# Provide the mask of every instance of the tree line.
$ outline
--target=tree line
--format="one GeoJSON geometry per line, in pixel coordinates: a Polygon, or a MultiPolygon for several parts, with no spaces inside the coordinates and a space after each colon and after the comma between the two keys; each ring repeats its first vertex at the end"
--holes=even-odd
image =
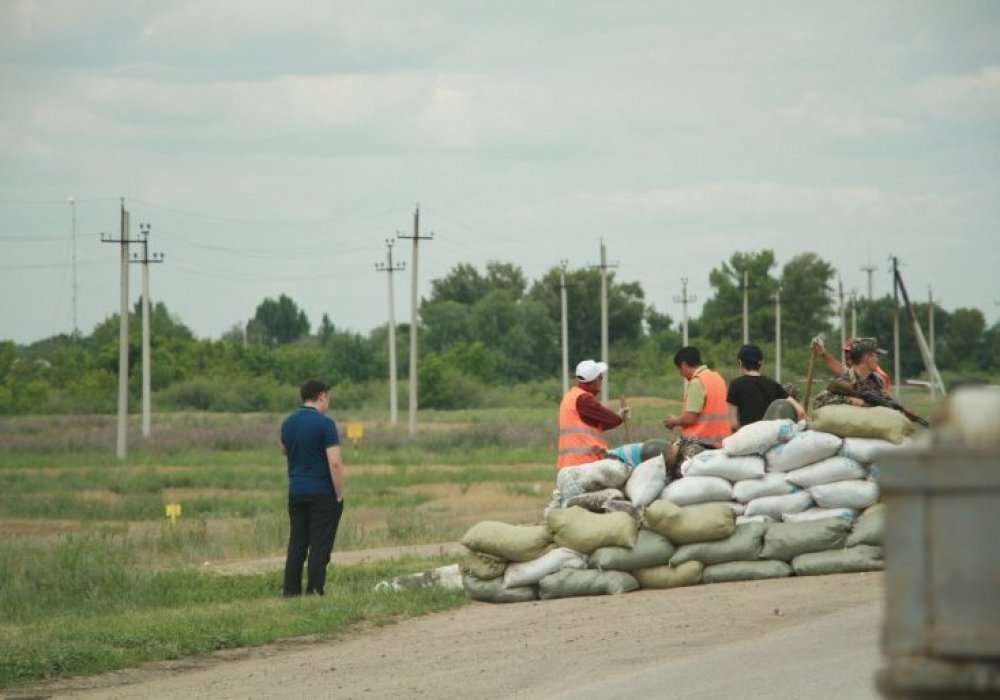
{"type": "MultiPolygon", "coordinates": [[[[161,301],[151,305],[152,381],[156,409],[254,411],[285,410],[295,399],[294,388],[306,377],[322,377],[334,384],[337,404],[343,407],[379,406],[388,403],[388,329],[384,324],[365,335],[337,327],[326,313],[315,327],[290,296],[262,300],[253,317],[214,339],[197,338],[161,301]]],[[[432,282],[430,295],[419,302],[419,380],[421,408],[454,409],[528,400],[555,401],[561,392],[561,271],[555,266],[533,282],[514,264],[492,261],[482,269],[464,262],[432,282]]],[[[833,293],[834,267],[812,253],[799,254],[779,269],[773,251],[737,252],[710,272],[708,281],[713,291],[699,315],[689,320],[689,338],[710,362],[729,373],[742,338],[744,273],[749,282],[748,333],[773,362],[777,297],[780,289],[782,350],[787,374],[805,373],[811,337],[825,333],[832,349],[840,338],[833,293]]],[[[116,409],[118,354],[118,314],[99,323],[88,336],[57,335],[27,346],[0,340],[0,413],[112,412],[116,409]]],[[[671,359],[682,343],[682,330],[675,318],[648,305],[641,283],[620,281],[610,272],[607,281],[610,359],[614,381],[628,385],[632,394],[675,376],[671,359]]],[[[963,307],[950,312],[934,306],[935,360],[947,382],[968,378],[987,379],[1000,373],[1000,323],[988,328],[981,310],[963,307]]],[[[565,271],[570,363],[600,355],[601,274],[596,268],[565,271]]],[[[884,347],[891,348],[895,302],[889,297],[856,300],[858,335],[878,337],[884,347]]],[[[130,315],[129,386],[135,407],[141,388],[141,306],[138,302],[130,315]]],[[[924,371],[911,324],[904,310],[900,326],[901,372],[905,378],[917,378],[924,371]]],[[[409,324],[401,323],[396,333],[400,380],[409,378],[409,324]]],[[[927,335],[928,303],[913,307],[927,335]]]]}

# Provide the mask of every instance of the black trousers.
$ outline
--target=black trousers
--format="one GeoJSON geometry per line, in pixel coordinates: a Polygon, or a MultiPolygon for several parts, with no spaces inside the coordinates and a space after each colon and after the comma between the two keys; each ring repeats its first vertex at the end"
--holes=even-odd
{"type": "Polygon", "coordinates": [[[337,531],[343,510],[343,501],[338,502],[332,495],[289,497],[288,506],[290,529],[282,594],[287,597],[302,595],[302,585],[303,565],[308,561],[306,593],[323,595],[325,586],[327,566],[330,560],[337,531]]]}

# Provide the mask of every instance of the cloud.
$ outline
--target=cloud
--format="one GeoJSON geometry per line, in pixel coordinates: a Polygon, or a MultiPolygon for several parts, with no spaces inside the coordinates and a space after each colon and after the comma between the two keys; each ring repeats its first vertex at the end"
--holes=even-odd
{"type": "Polygon", "coordinates": [[[959,109],[968,116],[1000,115],[1000,65],[987,65],[975,72],[955,75],[934,75],[923,79],[915,89],[914,93],[918,100],[929,106],[946,109],[959,109]]]}

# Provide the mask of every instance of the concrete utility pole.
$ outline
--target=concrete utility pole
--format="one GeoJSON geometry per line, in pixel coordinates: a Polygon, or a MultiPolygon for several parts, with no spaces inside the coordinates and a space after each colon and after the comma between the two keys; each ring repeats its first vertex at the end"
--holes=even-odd
{"type": "Polygon", "coordinates": [[[895,387],[897,394],[901,394],[905,383],[901,375],[900,350],[900,329],[899,306],[898,269],[898,258],[891,255],[890,260],[892,264],[893,284],[893,329],[894,375],[895,387]]]}
{"type": "MultiPolygon", "coordinates": [[[[618,267],[617,263],[612,265],[608,264],[606,258],[606,248],[602,239],[600,245],[600,255],[601,263],[598,267],[601,272],[601,356],[598,360],[608,363],[609,352],[608,347],[608,316],[607,293],[607,269],[618,267]]],[[[608,403],[610,384],[610,368],[602,384],[601,395],[601,401],[608,403]]]]}
{"type": "Polygon", "coordinates": [[[683,346],[688,346],[689,342],[688,323],[688,304],[697,301],[695,296],[688,296],[687,291],[688,278],[682,278],[682,293],[680,297],[674,296],[674,302],[682,304],[682,342],[683,346]]]}
{"type": "Polygon", "coordinates": [[[928,290],[928,334],[929,354],[932,361],[933,362],[935,358],[935,336],[934,313],[934,302],[932,289],[929,285],[928,290]]]}
{"type": "Polygon", "coordinates": [[[393,273],[405,270],[405,262],[394,264],[392,257],[393,240],[386,238],[385,242],[387,249],[387,263],[375,263],[375,269],[380,272],[386,272],[388,281],[388,334],[390,402],[390,424],[395,427],[398,423],[397,367],[396,355],[393,273]]]}
{"type": "Polygon", "coordinates": [[[429,240],[433,238],[433,232],[421,236],[419,230],[419,203],[415,210],[413,235],[408,235],[397,232],[397,238],[413,240],[412,254],[411,283],[411,314],[410,337],[409,390],[409,434],[413,437],[416,433],[417,396],[418,374],[418,334],[419,326],[417,314],[418,298],[418,245],[420,240],[429,240]]]}
{"type": "Polygon", "coordinates": [[[745,269],[743,272],[742,284],[743,300],[743,344],[747,344],[749,341],[748,308],[749,290],[748,273],[745,269]]]}
{"type": "Polygon", "coordinates": [[[148,251],[148,238],[150,230],[150,224],[139,224],[141,234],[142,258],[133,253],[131,262],[142,264],[143,282],[142,307],[142,437],[149,438],[151,434],[151,363],[150,330],[149,276],[148,265],[152,263],[163,263],[163,257],[162,253],[155,253],[150,257],[148,251]]]}
{"type": "Polygon", "coordinates": [[[75,197],[70,196],[68,200],[71,210],[72,267],[72,287],[73,291],[72,295],[73,305],[73,331],[72,335],[75,343],[79,337],[78,318],[78,307],[77,303],[78,295],[77,272],[76,220],[76,202],[75,197]]]}
{"type": "Polygon", "coordinates": [[[842,280],[838,274],[838,307],[841,342],[842,349],[846,343],[847,336],[846,333],[845,307],[844,300],[844,294],[842,280]]]}
{"type": "Polygon", "coordinates": [[[857,289],[852,289],[850,293],[851,315],[851,338],[858,338],[857,323],[857,289]]]}
{"type": "Polygon", "coordinates": [[[781,384],[782,352],[781,329],[781,286],[780,282],[776,290],[775,303],[775,381],[781,384]]]}
{"type": "Polygon", "coordinates": [[[569,365],[568,342],[568,308],[565,276],[568,260],[562,259],[560,262],[560,289],[561,311],[561,335],[562,357],[562,374],[563,394],[565,395],[569,389],[569,365]]]}
{"type": "Polygon", "coordinates": [[[868,297],[869,301],[873,301],[873,274],[876,270],[876,267],[870,264],[868,266],[864,266],[860,268],[860,270],[866,272],[868,276],[868,297]]]}
{"type": "Polygon", "coordinates": [[[118,243],[120,247],[120,322],[119,345],[118,390],[118,405],[116,455],[119,460],[125,460],[127,452],[128,375],[129,364],[128,359],[128,308],[129,286],[129,243],[140,241],[129,239],[129,214],[124,208],[124,198],[120,202],[120,233],[118,239],[102,234],[101,241],[107,243],[118,243]]]}

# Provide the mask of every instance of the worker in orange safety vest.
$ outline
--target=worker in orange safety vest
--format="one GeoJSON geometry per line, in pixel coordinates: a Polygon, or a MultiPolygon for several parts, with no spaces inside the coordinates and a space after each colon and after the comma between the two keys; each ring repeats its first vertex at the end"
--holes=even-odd
{"type": "Polygon", "coordinates": [[[587,359],[580,362],[576,368],[576,385],[569,390],[561,401],[559,412],[559,428],[557,465],[559,469],[590,463],[604,458],[609,445],[603,433],[622,424],[628,413],[628,406],[616,412],[603,406],[596,397],[601,387],[604,373],[609,368],[606,363],[587,359]]]}

